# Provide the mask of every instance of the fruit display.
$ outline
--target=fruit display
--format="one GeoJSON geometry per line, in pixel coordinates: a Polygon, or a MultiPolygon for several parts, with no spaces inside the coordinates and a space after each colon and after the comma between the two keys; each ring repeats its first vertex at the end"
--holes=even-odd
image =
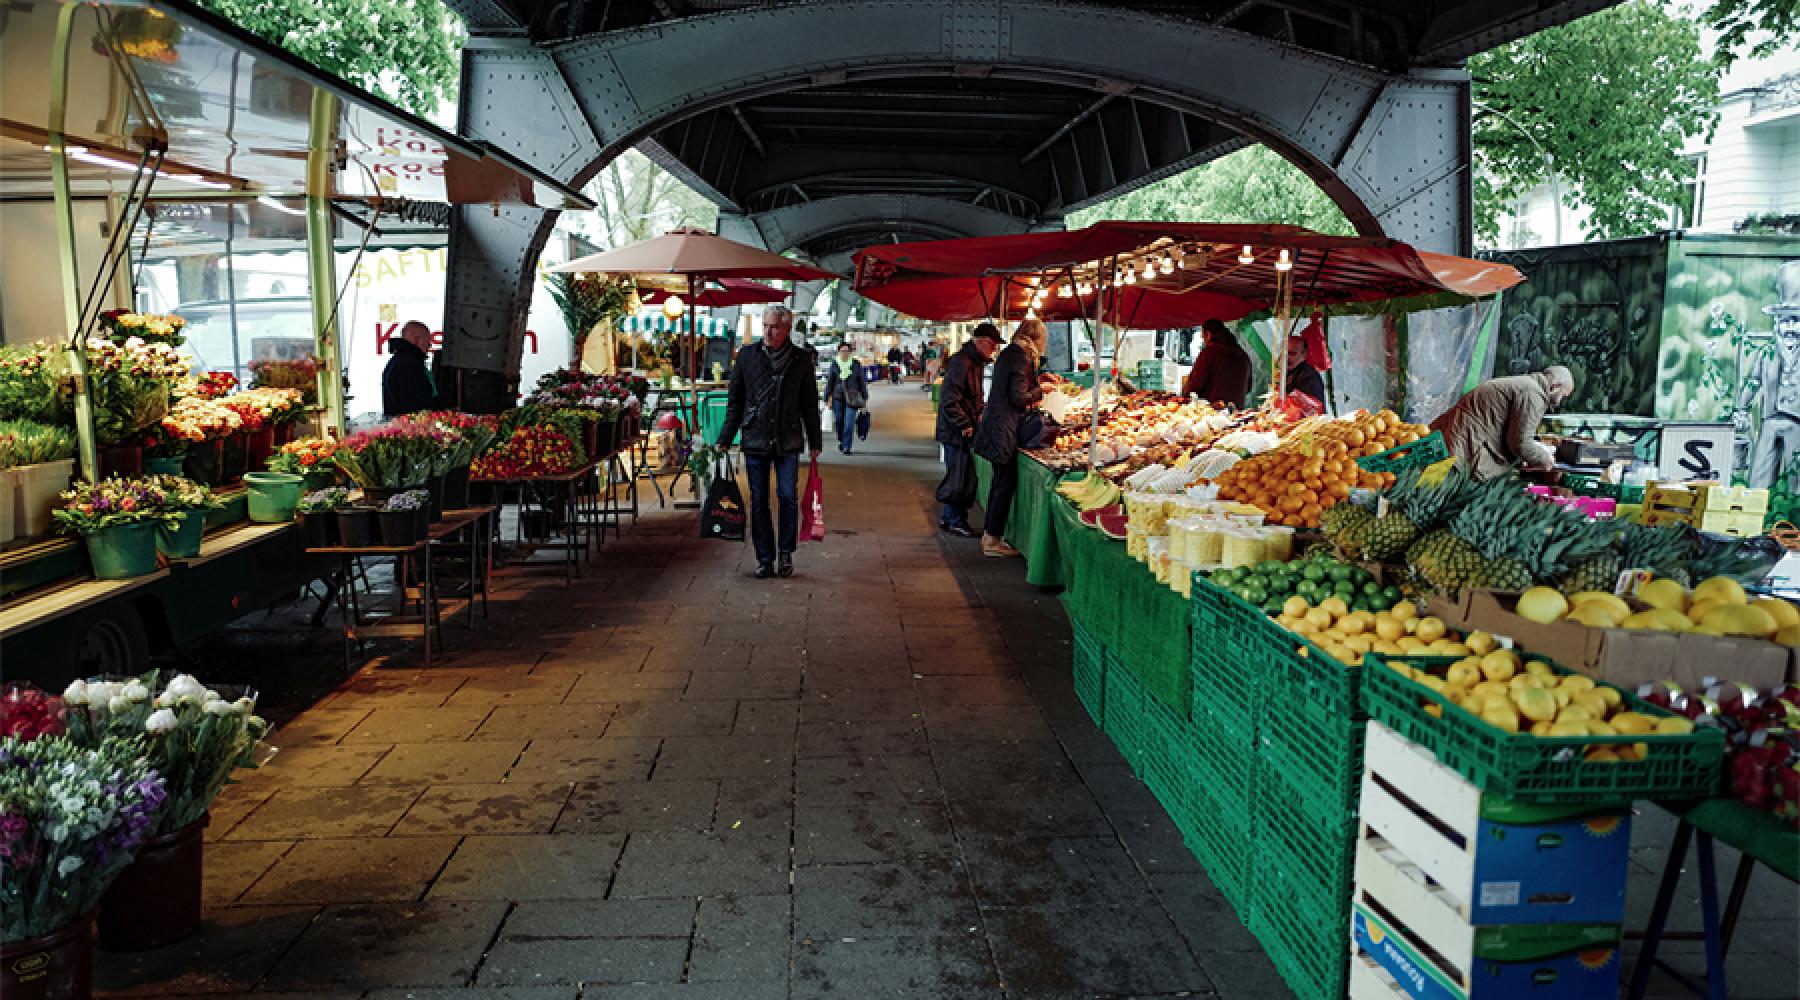
{"type": "Polygon", "coordinates": [[[1369,601],[1387,602],[1385,590],[1377,599],[1365,593],[1362,609],[1336,595],[1322,599],[1316,606],[1301,596],[1287,598],[1275,622],[1318,646],[1326,655],[1347,665],[1360,664],[1367,653],[1386,655],[1467,655],[1475,648],[1435,616],[1422,616],[1416,603],[1401,599],[1376,612],[1369,601]]]}
{"type": "Polygon", "coordinates": [[[1405,422],[1389,409],[1374,413],[1362,411],[1346,419],[1305,418],[1283,432],[1280,444],[1271,450],[1247,458],[1222,472],[1216,480],[1222,497],[1254,504],[1265,512],[1270,522],[1295,527],[1320,527],[1323,511],[1344,502],[1354,489],[1379,489],[1393,482],[1392,474],[1366,472],[1355,460],[1419,440],[1429,429],[1405,422]]]}
{"type": "Polygon", "coordinates": [[[1323,548],[1316,548],[1302,558],[1286,562],[1268,560],[1252,566],[1218,570],[1208,574],[1209,581],[1273,616],[1287,614],[1289,600],[1298,599],[1306,603],[1306,611],[1335,597],[1345,605],[1342,614],[1387,612],[1402,600],[1398,588],[1385,587],[1363,568],[1340,560],[1323,548]]]}
{"type": "MultiPolygon", "coordinates": [[[[1452,662],[1421,665],[1397,658],[1380,660],[1387,667],[1433,691],[1487,725],[1509,734],[1521,733],[1550,738],[1680,735],[1695,731],[1694,721],[1677,715],[1644,712],[1627,703],[1621,691],[1582,674],[1561,672],[1545,661],[1528,659],[1511,649],[1496,648],[1480,633],[1472,633],[1464,644],[1469,652],[1452,662]]],[[[1629,741],[1587,745],[1583,757],[1590,762],[1638,761],[1648,752],[1644,746],[1629,741]]],[[[1441,718],[1443,706],[1427,703],[1425,712],[1441,718]]]]}
{"type": "Polygon", "coordinates": [[[1800,607],[1776,597],[1751,597],[1735,579],[1722,576],[1705,579],[1690,591],[1674,579],[1659,576],[1644,583],[1627,599],[1609,591],[1587,590],[1566,594],[1551,587],[1537,586],[1522,593],[1515,608],[1518,614],[1534,622],[1571,621],[1588,627],[1693,632],[1710,635],[1767,639],[1784,645],[1800,647],[1800,607]]]}
{"type": "Polygon", "coordinates": [[[1051,468],[1075,468],[1088,465],[1090,439],[1098,440],[1092,456],[1097,466],[1110,466],[1149,454],[1136,468],[1195,450],[1197,446],[1236,424],[1236,418],[1201,401],[1186,402],[1165,393],[1134,393],[1115,399],[1109,408],[1103,400],[1097,438],[1090,429],[1091,408],[1071,406],[1060,419],[1062,428],[1047,447],[1030,452],[1033,456],[1051,468]]]}
{"type": "Polygon", "coordinates": [[[1120,488],[1109,480],[1090,471],[1079,479],[1066,480],[1056,486],[1056,492],[1082,511],[1117,505],[1121,494],[1120,488]]]}
{"type": "Polygon", "coordinates": [[[1646,685],[1639,695],[1647,701],[1693,720],[1697,726],[1717,728],[1724,732],[1729,794],[1748,805],[1773,813],[1800,830],[1800,687],[1790,684],[1763,691],[1735,682],[1711,686],[1704,694],[1689,694],[1673,684],[1646,685]]]}

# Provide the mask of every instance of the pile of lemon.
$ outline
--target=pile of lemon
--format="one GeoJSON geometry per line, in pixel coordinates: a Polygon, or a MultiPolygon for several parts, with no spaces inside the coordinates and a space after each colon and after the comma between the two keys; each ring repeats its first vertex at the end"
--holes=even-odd
{"type": "MultiPolygon", "coordinates": [[[[1382,662],[1389,668],[1445,697],[1495,728],[1510,734],[1525,732],[1541,737],[1672,735],[1693,732],[1693,723],[1686,718],[1639,713],[1626,705],[1620,691],[1579,673],[1558,674],[1547,662],[1523,660],[1515,650],[1489,647],[1487,653],[1471,654],[1451,664],[1442,676],[1399,660],[1382,662]]],[[[1649,749],[1644,743],[1594,745],[1584,755],[1590,761],[1631,761],[1643,759],[1649,749]]],[[[1472,632],[1468,640],[1487,647],[1492,637],[1472,632]]],[[[1441,705],[1426,704],[1426,713],[1442,718],[1441,705]]]]}
{"type": "Polygon", "coordinates": [[[1401,600],[1384,612],[1352,611],[1341,597],[1326,597],[1315,606],[1302,597],[1290,597],[1284,604],[1275,622],[1316,644],[1327,655],[1346,664],[1362,663],[1363,654],[1467,656],[1476,650],[1437,617],[1420,615],[1415,602],[1401,600]]]}

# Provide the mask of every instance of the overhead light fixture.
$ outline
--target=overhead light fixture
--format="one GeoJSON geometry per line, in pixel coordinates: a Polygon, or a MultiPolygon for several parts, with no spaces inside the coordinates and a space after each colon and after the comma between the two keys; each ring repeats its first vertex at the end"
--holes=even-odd
{"type": "Polygon", "coordinates": [[[686,304],[680,295],[671,294],[663,301],[662,310],[665,316],[672,320],[681,317],[686,309],[686,304]]]}
{"type": "Polygon", "coordinates": [[[1135,270],[1127,269],[1122,280],[1125,285],[1134,285],[1137,281],[1137,274],[1135,270]]]}
{"type": "Polygon", "coordinates": [[[1155,262],[1151,258],[1146,258],[1143,272],[1145,280],[1154,280],[1157,275],[1157,270],[1155,262]]]}
{"type": "Polygon", "coordinates": [[[1167,275],[1172,274],[1175,269],[1175,263],[1172,256],[1165,253],[1161,261],[1160,269],[1162,274],[1167,275]]]}
{"type": "Polygon", "coordinates": [[[1240,264],[1248,265],[1254,262],[1253,248],[1249,245],[1244,245],[1237,259],[1240,264]]]}
{"type": "Polygon", "coordinates": [[[1280,251],[1278,259],[1275,265],[1275,270],[1284,272],[1291,270],[1293,265],[1289,250],[1284,248],[1280,251]]]}
{"type": "Polygon", "coordinates": [[[1075,294],[1070,284],[1060,284],[1058,290],[1058,294],[1060,298],[1070,298],[1075,294]]]}

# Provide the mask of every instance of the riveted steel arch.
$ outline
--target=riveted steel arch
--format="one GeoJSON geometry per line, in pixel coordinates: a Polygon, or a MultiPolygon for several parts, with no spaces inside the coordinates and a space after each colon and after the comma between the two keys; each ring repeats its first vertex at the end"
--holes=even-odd
{"type": "MultiPolygon", "coordinates": [[[[1307,171],[1363,233],[1394,236],[1430,249],[1466,251],[1469,243],[1468,83],[1461,71],[1424,69],[1394,74],[1225,27],[1151,13],[1048,0],[822,0],[816,3],[738,9],[599,34],[541,47],[524,40],[488,40],[467,56],[465,94],[506,95],[490,101],[465,101],[463,127],[468,133],[498,141],[548,167],[536,143],[578,147],[552,171],[564,182],[581,184],[625,149],[663,129],[716,111],[707,132],[739,128],[748,136],[714,147],[704,134],[687,158],[718,178],[755,166],[761,141],[733,109],[743,100],[875,80],[975,78],[1048,83],[1093,95],[1093,114],[1047,144],[1025,168],[1052,173],[1064,211],[1235,147],[1245,137],[1266,143],[1307,171]],[[1180,161],[1158,161],[1159,129],[1186,131],[1185,114],[1222,125],[1180,161]],[[1068,140],[1123,106],[1125,131],[1102,129],[1086,148],[1068,140]],[[1155,126],[1132,123],[1141,106],[1181,113],[1155,126]],[[541,123],[540,101],[554,111],[541,123]]],[[[494,371],[515,370],[533,263],[549,232],[549,216],[526,219],[477,209],[460,212],[452,240],[452,363],[494,371]]],[[[749,210],[714,188],[707,192],[730,211],[749,210]]]]}
{"type": "Polygon", "coordinates": [[[810,251],[821,241],[848,230],[918,234],[946,233],[961,237],[1000,235],[1026,231],[1026,221],[1011,215],[945,199],[918,196],[860,195],[824,199],[792,205],[752,217],[768,248],[778,253],[797,248],[810,251]]]}

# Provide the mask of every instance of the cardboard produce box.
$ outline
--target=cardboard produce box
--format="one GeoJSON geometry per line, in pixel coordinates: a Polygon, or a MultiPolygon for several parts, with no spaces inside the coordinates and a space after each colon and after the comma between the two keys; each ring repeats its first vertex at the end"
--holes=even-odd
{"type": "Polygon", "coordinates": [[[1484,590],[1467,590],[1455,602],[1436,596],[1426,603],[1428,611],[1461,630],[1482,630],[1513,640],[1521,649],[1549,657],[1565,666],[1629,689],[1647,681],[1672,680],[1688,690],[1702,690],[1707,678],[1748,683],[1760,690],[1777,686],[1794,678],[1796,650],[1761,639],[1723,637],[1694,633],[1594,628],[1571,622],[1536,623],[1515,613],[1516,595],[1484,590]]]}

